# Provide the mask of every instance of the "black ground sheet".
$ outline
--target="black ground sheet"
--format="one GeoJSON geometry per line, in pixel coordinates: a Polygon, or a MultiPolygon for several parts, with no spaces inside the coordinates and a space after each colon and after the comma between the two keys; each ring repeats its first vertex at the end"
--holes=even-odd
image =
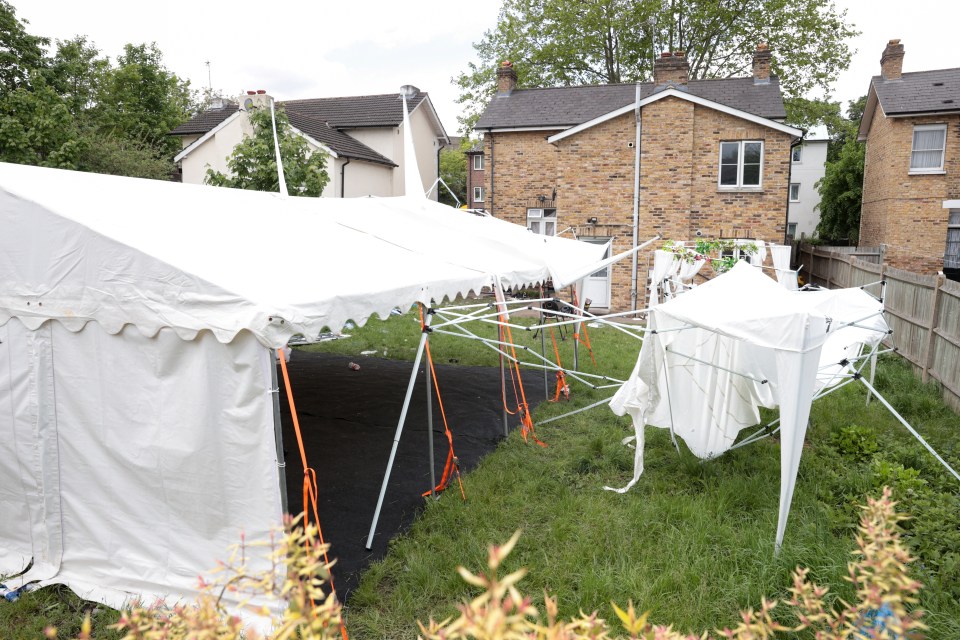
{"type": "MultiPolygon", "coordinates": [[[[288,365],[308,461],[317,473],[319,489],[319,514],[323,534],[337,560],[333,573],[339,597],[343,603],[357,584],[360,572],[371,562],[385,556],[388,541],[409,527],[423,503],[422,492],[430,490],[425,382],[421,365],[371,550],[364,548],[409,380],[413,363],[369,357],[354,357],[295,351],[288,365]],[[359,371],[349,368],[351,360],[360,365],[359,371]]],[[[504,438],[499,368],[437,365],[435,369],[462,473],[470,470],[504,438]]],[[[281,373],[278,369],[290,513],[299,513],[302,508],[303,471],[281,373]]],[[[435,475],[439,483],[448,449],[438,405],[433,397],[435,475]]],[[[544,399],[543,373],[529,369],[522,374],[531,408],[544,399]]],[[[452,483],[446,497],[460,499],[458,488],[452,483]]],[[[517,416],[508,416],[511,430],[517,426],[517,416]]],[[[513,403],[509,374],[507,398],[513,403]]]]}

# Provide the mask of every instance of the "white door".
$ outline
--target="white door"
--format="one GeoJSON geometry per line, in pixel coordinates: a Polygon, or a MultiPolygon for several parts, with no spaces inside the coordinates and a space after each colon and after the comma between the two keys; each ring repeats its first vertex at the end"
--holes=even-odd
{"type": "MultiPolygon", "coordinates": [[[[584,281],[583,302],[589,299],[593,308],[609,308],[610,302],[610,270],[609,266],[588,276],[584,281]]],[[[592,237],[590,238],[579,238],[583,241],[596,244],[607,244],[610,238],[600,238],[592,237]]],[[[610,247],[608,246],[604,258],[610,257],[610,247]]]]}

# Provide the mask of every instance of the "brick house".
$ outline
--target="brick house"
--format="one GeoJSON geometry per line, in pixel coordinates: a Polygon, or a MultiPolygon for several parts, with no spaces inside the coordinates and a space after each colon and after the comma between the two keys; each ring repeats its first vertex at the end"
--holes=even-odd
{"type": "MultiPolygon", "coordinates": [[[[602,242],[613,239],[612,252],[620,253],[660,233],[668,239],[689,240],[698,237],[747,237],[783,243],[786,231],[792,147],[803,132],[783,123],[786,116],[778,80],[770,74],[771,52],[762,44],[754,55],[753,77],[716,80],[688,80],[689,65],[683,52],[665,53],[655,62],[654,83],[648,83],[517,90],[517,74],[508,61],[498,69],[498,90],[474,128],[484,135],[485,208],[494,215],[527,226],[532,232],[546,234],[574,233],[580,240],[602,242]]],[[[652,251],[647,249],[633,262],[624,260],[588,279],[586,296],[597,306],[618,310],[644,307],[644,285],[652,251]]]]}
{"type": "Polygon", "coordinates": [[[475,144],[465,152],[467,157],[467,204],[468,208],[481,210],[486,209],[486,198],[484,176],[484,147],[482,141],[475,144]]]}
{"type": "Polygon", "coordinates": [[[858,139],[866,142],[862,207],[860,227],[860,244],[885,248],[885,263],[895,267],[920,272],[933,273],[942,270],[952,279],[960,279],[960,68],[903,73],[904,46],[898,40],[890,40],[881,57],[881,75],[872,77],[863,117],[860,124],[858,139]]]}
{"type": "MultiPolygon", "coordinates": [[[[322,149],[327,155],[327,170],[330,180],[323,192],[322,197],[402,196],[405,188],[404,171],[407,161],[404,156],[402,99],[398,93],[374,95],[290,100],[281,103],[295,132],[304,138],[311,150],[322,149]]],[[[248,109],[269,107],[271,97],[261,90],[241,96],[237,102],[225,101],[196,115],[169,133],[182,140],[182,150],[174,157],[185,183],[203,184],[208,167],[226,174],[228,158],[237,144],[253,132],[248,117],[248,109]]],[[[431,190],[431,198],[438,198],[435,183],[439,175],[439,150],[450,141],[427,92],[417,91],[408,101],[409,121],[424,192],[431,190]]]]}

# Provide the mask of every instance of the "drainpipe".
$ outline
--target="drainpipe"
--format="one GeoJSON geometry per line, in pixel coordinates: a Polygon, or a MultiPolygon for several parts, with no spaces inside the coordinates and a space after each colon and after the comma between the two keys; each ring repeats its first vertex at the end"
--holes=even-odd
{"type": "Polygon", "coordinates": [[[345,169],[348,164],[352,161],[348,158],[341,166],[341,192],[340,197],[343,198],[345,197],[345,169]]]}
{"type": "MultiPolygon", "coordinates": [[[[436,157],[436,180],[439,181],[441,177],[440,172],[440,158],[441,152],[443,148],[442,142],[438,142],[438,145],[436,157]]],[[[433,183],[437,185],[437,200],[439,203],[439,196],[440,190],[439,185],[436,181],[435,183],[433,183]]]]}
{"type": "Polygon", "coordinates": [[[638,307],[638,279],[637,275],[638,265],[638,258],[636,249],[638,245],[639,208],[640,195],[641,129],[640,101],[641,97],[641,86],[637,82],[636,89],[636,102],[635,117],[636,121],[635,146],[634,198],[633,209],[632,249],[634,249],[631,261],[632,265],[631,278],[631,310],[636,311],[638,307]]]}
{"type": "Polygon", "coordinates": [[[793,163],[792,158],[792,149],[803,144],[803,137],[791,143],[789,150],[790,159],[788,173],[788,180],[787,199],[784,234],[784,244],[786,244],[786,239],[788,234],[789,226],[790,189],[790,185],[792,182],[792,167],[793,163]]]}
{"type": "Polygon", "coordinates": [[[495,172],[494,151],[495,147],[491,129],[487,129],[487,133],[490,137],[491,154],[490,163],[490,174],[491,178],[490,193],[490,214],[495,217],[494,198],[494,180],[495,172]]]}

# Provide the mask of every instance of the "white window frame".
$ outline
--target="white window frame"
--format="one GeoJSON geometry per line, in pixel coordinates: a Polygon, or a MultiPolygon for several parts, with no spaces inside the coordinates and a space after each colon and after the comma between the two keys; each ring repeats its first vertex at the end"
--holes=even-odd
{"type": "Polygon", "coordinates": [[[792,237],[796,237],[797,229],[799,223],[791,222],[787,226],[787,235],[792,237]],[[792,232],[790,231],[792,227],[792,232]]]}
{"type": "Polygon", "coordinates": [[[763,169],[765,161],[765,146],[763,140],[729,140],[725,141],[720,141],[718,153],[718,173],[717,182],[718,190],[729,191],[755,191],[762,190],[763,186],[763,169]],[[743,173],[744,145],[753,143],[760,144],[760,163],[759,182],[755,185],[743,185],[743,173]],[[724,144],[734,144],[738,145],[737,169],[737,181],[735,185],[725,185],[721,183],[723,148],[724,144]]]}
{"type": "Polygon", "coordinates": [[[482,186],[474,186],[473,189],[473,202],[484,202],[484,192],[482,186]]]}
{"type": "Polygon", "coordinates": [[[557,214],[556,209],[530,208],[527,211],[527,229],[530,231],[539,235],[548,235],[545,232],[545,222],[552,221],[553,225],[553,233],[549,235],[556,235],[557,231],[557,214]],[[538,223],[538,229],[534,230],[531,223],[535,221],[538,223]]]}
{"type": "Polygon", "coordinates": [[[960,247],[957,247],[958,251],[954,254],[949,251],[956,241],[952,242],[950,233],[955,230],[960,234],[960,209],[947,209],[948,219],[946,243],[944,258],[944,268],[960,268],[960,247]]]}
{"type": "MultiPolygon", "coordinates": [[[[947,124],[930,124],[928,125],[914,125],[911,134],[911,149],[909,175],[935,174],[941,174],[945,173],[945,152],[947,132],[947,124]],[[940,149],[940,162],[939,167],[931,168],[913,168],[913,155],[916,150],[914,149],[915,135],[918,131],[933,131],[935,130],[943,132],[943,143],[940,149]]],[[[920,150],[923,151],[935,151],[935,149],[920,150]]]]}
{"type": "Polygon", "coordinates": [[[789,183],[789,202],[800,202],[800,183],[789,183]],[[796,190],[796,194],[794,194],[794,187],[796,190]]]}
{"type": "Polygon", "coordinates": [[[792,148],[791,155],[791,161],[795,164],[801,164],[803,155],[803,148],[802,144],[792,148]]]}
{"type": "Polygon", "coordinates": [[[473,157],[473,170],[478,171],[483,170],[483,154],[475,154],[473,157]]]}

